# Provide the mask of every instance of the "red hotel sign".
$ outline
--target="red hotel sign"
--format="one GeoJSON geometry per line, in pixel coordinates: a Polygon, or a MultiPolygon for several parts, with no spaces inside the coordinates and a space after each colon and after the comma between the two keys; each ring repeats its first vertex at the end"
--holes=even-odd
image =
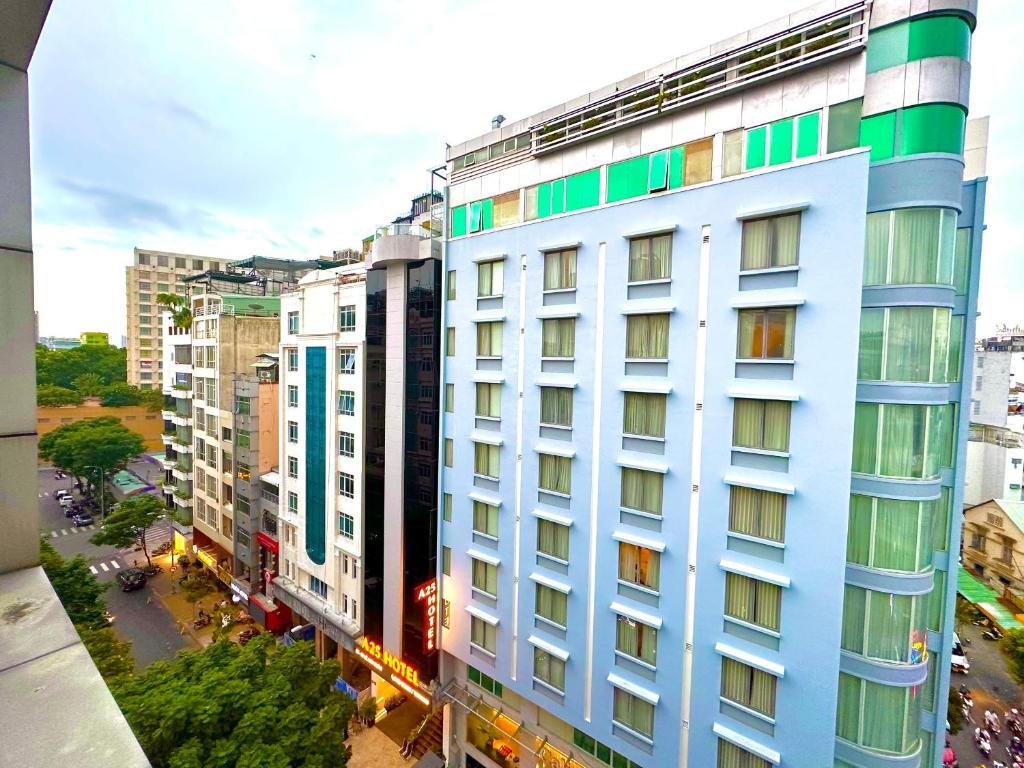
{"type": "Polygon", "coordinates": [[[424,640],[424,653],[431,653],[437,651],[438,623],[439,612],[438,585],[436,579],[432,579],[418,586],[414,591],[414,602],[422,602],[424,606],[423,634],[424,640]]]}

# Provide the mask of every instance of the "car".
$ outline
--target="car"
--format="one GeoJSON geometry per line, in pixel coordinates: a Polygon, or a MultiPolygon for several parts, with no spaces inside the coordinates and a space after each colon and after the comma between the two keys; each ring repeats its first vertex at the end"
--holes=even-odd
{"type": "Polygon", "coordinates": [[[64,508],[64,514],[66,518],[72,518],[81,514],[81,508],[77,505],[72,505],[64,508]]]}
{"type": "Polygon", "coordinates": [[[66,489],[61,489],[55,492],[55,497],[58,501],[66,497],[70,497],[71,493],[66,489]]]}
{"type": "Polygon", "coordinates": [[[70,495],[59,498],[59,502],[62,507],[66,508],[74,503],[74,499],[70,495]]]}
{"type": "Polygon", "coordinates": [[[84,513],[76,515],[72,518],[72,525],[76,527],[81,527],[95,524],[91,514],[82,512],[84,513]]]}
{"type": "Polygon", "coordinates": [[[965,674],[969,674],[970,665],[962,646],[958,636],[955,632],[953,635],[953,644],[951,658],[951,671],[965,674]]]}
{"type": "Polygon", "coordinates": [[[127,592],[139,589],[146,585],[147,579],[146,574],[142,569],[133,567],[119,571],[116,577],[122,591],[127,592]]]}

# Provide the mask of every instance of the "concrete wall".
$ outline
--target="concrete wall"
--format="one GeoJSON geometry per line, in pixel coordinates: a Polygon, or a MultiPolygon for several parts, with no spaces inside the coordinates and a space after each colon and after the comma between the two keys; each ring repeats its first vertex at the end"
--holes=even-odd
{"type": "Polygon", "coordinates": [[[62,426],[86,419],[105,417],[117,418],[123,426],[143,436],[147,452],[162,449],[161,433],[164,424],[159,412],[151,412],[140,406],[104,407],[95,402],[86,402],[79,406],[41,407],[36,408],[38,434],[42,436],[62,426]]]}
{"type": "Polygon", "coordinates": [[[971,382],[971,394],[972,408],[970,418],[970,422],[996,426],[1005,426],[1007,422],[1007,402],[1011,379],[1011,366],[1013,353],[998,351],[974,351],[974,376],[971,382]]]}

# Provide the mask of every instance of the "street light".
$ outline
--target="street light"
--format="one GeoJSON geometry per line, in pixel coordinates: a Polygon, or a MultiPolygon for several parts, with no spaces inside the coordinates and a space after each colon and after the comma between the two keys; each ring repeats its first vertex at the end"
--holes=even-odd
{"type": "Polygon", "coordinates": [[[86,465],[85,469],[93,469],[97,471],[99,475],[99,481],[101,497],[101,519],[105,518],[105,468],[93,465],[86,465]]]}

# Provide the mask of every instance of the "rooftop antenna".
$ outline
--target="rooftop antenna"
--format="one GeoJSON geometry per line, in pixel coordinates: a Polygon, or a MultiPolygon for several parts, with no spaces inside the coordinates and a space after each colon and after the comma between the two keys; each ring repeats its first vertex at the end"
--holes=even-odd
{"type": "Polygon", "coordinates": [[[491,125],[492,123],[492,129],[496,129],[501,127],[501,126],[506,120],[505,116],[499,114],[492,118],[491,125]]]}

